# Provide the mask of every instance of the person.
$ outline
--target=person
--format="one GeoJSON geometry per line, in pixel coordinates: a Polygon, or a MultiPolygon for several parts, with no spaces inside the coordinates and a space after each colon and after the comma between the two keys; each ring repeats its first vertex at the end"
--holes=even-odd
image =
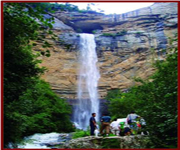
{"type": "Polygon", "coordinates": [[[125,127],[124,130],[124,135],[127,136],[133,135],[132,131],[129,127],[125,127]]]}
{"type": "Polygon", "coordinates": [[[96,113],[92,113],[92,117],[90,119],[90,135],[94,135],[94,132],[96,128],[96,123],[95,116],[96,118],[96,113]]]}
{"type": "Polygon", "coordinates": [[[100,134],[102,135],[105,128],[106,136],[110,135],[109,134],[110,130],[110,125],[111,117],[106,114],[103,114],[103,117],[101,119],[101,124],[102,122],[101,127],[100,134]]]}
{"type": "Polygon", "coordinates": [[[110,125],[111,132],[115,135],[119,135],[120,130],[119,126],[120,128],[119,121],[118,123],[117,119],[114,119],[113,123],[112,121],[110,125]]]}
{"type": "Polygon", "coordinates": [[[125,123],[123,122],[118,123],[120,124],[120,128],[119,126],[120,130],[120,136],[124,136],[124,133],[125,123]]]}
{"type": "Polygon", "coordinates": [[[132,111],[129,115],[128,113],[127,120],[127,121],[129,125],[132,130],[132,131],[135,135],[135,131],[136,132],[138,128],[137,127],[136,119],[141,117],[134,112],[136,111],[132,111]]]}
{"type": "Polygon", "coordinates": [[[120,122],[120,136],[124,136],[129,135],[127,136],[132,135],[133,135],[130,128],[124,124],[126,123],[124,122],[120,122]]]}

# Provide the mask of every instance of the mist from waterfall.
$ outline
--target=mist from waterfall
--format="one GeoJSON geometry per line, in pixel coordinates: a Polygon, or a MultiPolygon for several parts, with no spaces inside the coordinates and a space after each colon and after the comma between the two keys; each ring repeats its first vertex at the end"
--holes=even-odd
{"type": "Polygon", "coordinates": [[[84,34],[80,34],[80,45],[79,64],[79,68],[78,87],[77,95],[78,99],[78,105],[75,107],[73,120],[76,126],[81,129],[86,130],[89,125],[89,120],[91,116],[92,113],[96,113],[96,121],[98,121],[99,117],[99,103],[97,85],[98,87],[98,81],[100,77],[100,74],[96,64],[97,64],[98,59],[97,59],[95,38],[93,34],[86,34],[82,33],[84,34]]]}

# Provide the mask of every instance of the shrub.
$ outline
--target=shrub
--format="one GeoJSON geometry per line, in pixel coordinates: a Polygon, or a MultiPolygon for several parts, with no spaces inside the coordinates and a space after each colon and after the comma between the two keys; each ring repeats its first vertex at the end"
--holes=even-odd
{"type": "Polygon", "coordinates": [[[102,36],[111,37],[122,36],[127,34],[127,31],[125,30],[120,31],[122,32],[112,33],[103,33],[102,36]]]}
{"type": "Polygon", "coordinates": [[[95,34],[96,34],[97,30],[93,30],[92,33],[95,34]]]}
{"type": "Polygon", "coordinates": [[[103,33],[102,36],[111,37],[115,37],[116,35],[112,33],[103,33]]]}
{"type": "Polygon", "coordinates": [[[83,130],[77,130],[75,131],[77,132],[73,133],[73,137],[72,138],[74,139],[82,137],[90,136],[90,130],[85,131],[83,130]]]}
{"type": "Polygon", "coordinates": [[[79,28],[75,31],[78,33],[82,33],[83,32],[82,29],[79,28]]]}

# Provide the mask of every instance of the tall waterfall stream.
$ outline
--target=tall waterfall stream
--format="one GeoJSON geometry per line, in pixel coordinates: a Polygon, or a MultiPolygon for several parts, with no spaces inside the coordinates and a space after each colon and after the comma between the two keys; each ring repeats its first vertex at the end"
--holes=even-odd
{"type": "Polygon", "coordinates": [[[96,50],[96,46],[95,39],[93,34],[80,34],[80,45],[79,64],[79,69],[78,88],[78,92],[77,90],[78,98],[78,105],[75,109],[74,113],[73,114],[73,122],[74,120],[76,126],[82,129],[86,130],[89,124],[89,117],[90,119],[92,113],[96,113],[96,117],[98,121],[99,115],[99,108],[98,91],[97,89],[98,81],[100,77],[99,71],[96,64],[98,60],[97,57],[96,50]]]}

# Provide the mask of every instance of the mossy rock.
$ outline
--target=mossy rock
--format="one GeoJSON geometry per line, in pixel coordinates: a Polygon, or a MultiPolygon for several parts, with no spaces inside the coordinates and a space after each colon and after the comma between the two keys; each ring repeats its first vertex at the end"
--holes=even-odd
{"type": "Polygon", "coordinates": [[[92,143],[100,145],[101,144],[101,140],[99,139],[93,139],[92,141],[91,139],[92,143]]]}
{"type": "Polygon", "coordinates": [[[102,148],[120,148],[120,140],[115,138],[116,139],[103,138],[105,139],[103,139],[101,144],[102,148]]]}

